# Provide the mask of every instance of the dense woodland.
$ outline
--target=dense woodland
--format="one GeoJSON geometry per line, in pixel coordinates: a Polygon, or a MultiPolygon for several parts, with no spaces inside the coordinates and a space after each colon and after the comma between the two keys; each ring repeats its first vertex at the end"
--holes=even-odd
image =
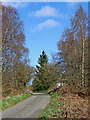
{"type": "Polygon", "coordinates": [[[25,36],[23,27],[23,23],[20,19],[19,15],[15,8],[13,8],[9,6],[2,6],[2,77],[3,95],[11,94],[10,93],[14,90],[15,92],[15,90],[19,92],[25,92],[26,87],[28,82],[33,78],[33,82],[32,86],[34,91],[43,90],[47,90],[56,85],[57,82],[64,83],[68,85],[72,85],[76,87],[74,88],[87,89],[88,87],[88,20],[87,13],[83,10],[82,6],[79,7],[76,12],[74,16],[71,17],[70,23],[70,27],[65,29],[60,39],[57,44],[58,50],[58,52],[54,55],[52,55],[52,62],[50,63],[48,62],[49,58],[45,52],[43,50],[38,60],[38,64],[35,68],[31,66],[30,67],[29,50],[26,48],[25,43],[25,36]]]}

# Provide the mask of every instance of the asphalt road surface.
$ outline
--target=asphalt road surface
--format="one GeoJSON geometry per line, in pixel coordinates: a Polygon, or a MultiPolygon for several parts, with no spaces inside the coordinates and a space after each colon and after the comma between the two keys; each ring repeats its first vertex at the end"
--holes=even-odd
{"type": "Polygon", "coordinates": [[[2,118],[38,118],[38,117],[42,111],[44,108],[45,110],[46,105],[48,104],[50,100],[50,96],[48,94],[44,93],[34,93],[34,95],[19,103],[10,108],[5,109],[7,110],[2,111],[2,118]]]}

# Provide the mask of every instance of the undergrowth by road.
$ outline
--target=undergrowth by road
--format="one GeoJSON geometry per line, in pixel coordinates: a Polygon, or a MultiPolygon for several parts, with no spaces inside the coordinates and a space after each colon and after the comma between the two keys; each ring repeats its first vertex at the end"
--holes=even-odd
{"type": "Polygon", "coordinates": [[[50,118],[61,118],[61,119],[65,118],[63,119],[72,118],[70,119],[74,118],[78,119],[79,118],[83,118],[87,119],[89,118],[89,114],[88,114],[89,112],[88,107],[89,103],[88,102],[88,98],[87,94],[84,93],[87,91],[78,88],[75,92],[75,88],[73,91],[74,86],[63,86],[65,87],[61,87],[55,91],[50,93],[51,97],[51,99],[50,103],[46,108],[41,114],[39,117],[42,120],[50,118]],[[73,89],[70,89],[71,88],[73,89]]]}
{"type": "Polygon", "coordinates": [[[31,92],[27,94],[23,94],[16,96],[11,96],[11,97],[0,100],[1,102],[0,103],[2,103],[0,107],[1,110],[3,110],[16,104],[25,99],[29,97],[34,93],[31,92]]]}
{"type": "Polygon", "coordinates": [[[42,120],[46,118],[46,119],[49,118],[61,118],[60,115],[60,114],[64,113],[64,110],[59,108],[63,106],[63,102],[61,101],[60,103],[59,99],[62,97],[61,94],[59,94],[55,92],[51,92],[50,95],[51,95],[51,99],[49,104],[44,111],[40,114],[39,119],[43,119],[42,120]]]}

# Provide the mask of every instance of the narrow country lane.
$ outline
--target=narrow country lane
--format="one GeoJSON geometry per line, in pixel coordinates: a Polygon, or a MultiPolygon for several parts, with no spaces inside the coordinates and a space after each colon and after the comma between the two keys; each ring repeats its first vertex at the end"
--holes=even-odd
{"type": "Polygon", "coordinates": [[[50,96],[48,94],[44,93],[34,93],[34,95],[25,100],[24,101],[17,104],[12,107],[7,109],[2,112],[2,118],[37,118],[42,111],[44,108],[45,110],[46,105],[48,104],[50,100],[50,96]]]}

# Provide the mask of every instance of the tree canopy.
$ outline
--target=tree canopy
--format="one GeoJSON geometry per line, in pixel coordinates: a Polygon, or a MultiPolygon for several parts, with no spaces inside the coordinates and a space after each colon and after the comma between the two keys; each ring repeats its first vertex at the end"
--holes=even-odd
{"type": "Polygon", "coordinates": [[[8,90],[11,86],[12,87],[19,90],[21,89],[21,91],[24,90],[24,86],[25,87],[27,82],[30,81],[31,76],[30,78],[31,69],[29,61],[29,57],[28,56],[29,52],[28,48],[25,47],[25,41],[26,41],[23,27],[23,23],[20,19],[19,15],[16,9],[10,6],[2,6],[2,79],[3,77],[2,82],[3,88],[7,90],[8,87],[8,90]]]}
{"type": "Polygon", "coordinates": [[[87,50],[88,46],[88,28],[87,30],[88,22],[88,18],[86,12],[85,13],[82,7],[83,6],[80,6],[80,8],[76,11],[75,16],[72,17],[70,21],[70,28],[66,28],[66,29],[63,34],[62,37],[58,43],[58,51],[59,51],[57,55],[59,59],[58,59],[61,63],[61,59],[62,59],[64,64],[63,65],[65,69],[66,76],[67,76],[66,78],[68,83],[76,84],[78,86],[87,86],[87,76],[88,68],[87,70],[88,62],[88,48],[87,50]]]}

